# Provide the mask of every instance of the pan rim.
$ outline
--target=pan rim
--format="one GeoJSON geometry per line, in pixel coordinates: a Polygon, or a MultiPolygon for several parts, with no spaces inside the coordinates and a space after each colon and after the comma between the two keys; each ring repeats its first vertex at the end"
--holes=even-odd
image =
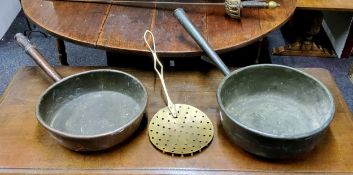
{"type": "Polygon", "coordinates": [[[122,132],[127,128],[133,123],[141,117],[142,117],[146,109],[148,101],[148,94],[146,89],[142,82],[134,76],[128,73],[122,71],[111,69],[94,69],[73,74],[63,78],[59,81],[56,82],[48,87],[41,95],[37,102],[36,107],[36,117],[40,124],[44,127],[49,131],[58,135],[75,139],[90,139],[99,138],[112,135],[118,134],[122,132]],[[63,82],[73,78],[79,76],[86,74],[95,73],[99,73],[102,72],[109,72],[113,73],[122,74],[131,78],[141,85],[142,88],[144,93],[144,99],[142,107],[140,109],[139,113],[134,116],[129,122],[118,128],[112,131],[91,135],[78,135],[65,132],[61,131],[49,126],[48,124],[44,122],[40,114],[39,113],[39,107],[45,94],[46,94],[52,89],[63,82]]]}
{"type": "Polygon", "coordinates": [[[237,125],[246,130],[256,134],[262,136],[275,139],[286,139],[284,140],[300,139],[310,137],[319,133],[325,130],[329,125],[332,121],[335,113],[335,104],[336,106],[335,101],[332,94],[326,86],[320,81],[316,78],[309,74],[305,72],[292,67],[276,64],[258,64],[256,65],[252,65],[237,69],[233,71],[224,78],[219,85],[217,91],[217,100],[218,104],[221,109],[226,115],[225,117],[229,118],[232,121],[237,125]],[[249,69],[257,68],[259,67],[272,67],[289,69],[295,72],[303,75],[313,80],[320,85],[320,86],[324,91],[326,95],[327,95],[330,102],[330,105],[328,113],[324,116],[326,119],[323,124],[319,127],[313,130],[306,132],[297,134],[282,136],[268,133],[257,130],[249,127],[234,119],[234,116],[229,113],[225,108],[221,100],[221,90],[226,81],[231,77],[236,74],[237,74],[242,71],[249,69]]]}

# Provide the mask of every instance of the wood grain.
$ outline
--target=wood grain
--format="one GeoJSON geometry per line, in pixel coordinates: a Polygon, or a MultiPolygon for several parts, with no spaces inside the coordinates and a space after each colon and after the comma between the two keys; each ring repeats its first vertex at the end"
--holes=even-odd
{"type": "MultiPolygon", "coordinates": [[[[7,90],[0,105],[0,173],[9,174],[9,173],[20,174],[30,173],[35,174],[142,174],[150,173],[165,174],[179,173],[184,174],[232,174],[236,173],[243,174],[270,174],[277,173],[281,174],[332,173],[353,173],[353,167],[350,162],[353,157],[353,136],[351,132],[353,128],[352,117],[334,81],[328,71],[322,69],[308,68],[304,70],[316,77],[326,84],[335,97],[336,107],[336,114],[322,143],[308,155],[295,159],[278,161],[262,159],[248,154],[229,141],[220,125],[218,106],[215,96],[215,92],[219,83],[223,78],[222,74],[216,70],[190,71],[181,71],[165,72],[166,82],[173,100],[177,103],[184,103],[192,105],[200,109],[210,117],[215,127],[215,136],[211,144],[202,152],[191,157],[173,157],[162,153],[156,149],[149,143],[146,124],[157,111],[166,105],[163,101],[161,95],[161,86],[153,71],[146,71],[130,69],[120,69],[133,75],[140,79],[147,88],[149,95],[148,107],[146,113],[146,120],[137,133],[124,143],[106,151],[91,153],[77,153],[64,148],[52,139],[45,130],[40,127],[35,118],[35,105],[39,95],[52,83],[36,67],[27,67],[18,71],[7,90]]],[[[64,76],[91,69],[82,67],[62,67],[57,70],[64,76]]]]}
{"type": "Polygon", "coordinates": [[[352,12],[353,10],[353,1],[351,0],[298,0],[297,5],[298,9],[313,10],[319,10],[338,11],[343,11],[352,12]]]}
{"type": "MultiPolygon", "coordinates": [[[[154,24],[151,29],[155,36],[156,42],[156,46],[160,56],[167,56],[171,53],[175,53],[175,56],[180,57],[184,55],[193,56],[198,55],[201,50],[195,43],[193,39],[188,34],[173,15],[171,11],[161,10],[157,10],[157,12],[154,20],[154,24]],[[179,52],[183,49],[183,53],[179,52]]],[[[195,22],[193,23],[204,36],[206,33],[206,12],[201,10],[196,12],[190,9],[188,15],[191,20],[195,22]]]]}
{"type": "Polygon", "coordinates": [[[100,28],[103,26],[106,12],[109,8],[110,5],[104,4],[81,3],[56,1],[54,2],[50,1],[38,0],[23,0],[22,3],[24,12],[28,17],[31,20],[40,27],[52,34],[61,38],[67,40],[85,45],[91,46],[95,46],[98,37],[100,32],[100,28]]]}
{"type": "Polygon", "coordinates": [[[127,50],[134,51],[138,52],[140,48],[145,48],[143,34],[146,30],[150,28],[152,15],[153,17],[154,10],[148,10],[141,8],[128,7],[112,5],[107,17],[106,21],[104,26],[97,42],[98,47],[111,49],[116,50],[123,52],[127,50]]]}
{"type": "MultiPolygon", "coordinates": [[[[143,43],[143,34],[146,29],[152,30],[157,35],[157,47],[162,56],[179,57],[201,55],[201,50],[179,24],[173,16],[173,11],[151,9],[147,8],[125,7],[115,5],[91,3],[39,0],[23,0],[22,3],[25,14],[36,24],[57,37],[89,46],[109,50],[137,54],[141,54],[150,55],[143,43]]],[[[242,9],[242,20],[234,20],[225,15],[224,7],[206,7],[188,8],[187,12],[191,19],[205,36],[217,52],[227,52],[246,45],[260,39],[273,30],[285,23],[295,10],[296,0],[277,0],[283,6],[276,9],[242,9]]],[[[220,0],[204,0],[210,2],[215,2],[220,0]]]]}

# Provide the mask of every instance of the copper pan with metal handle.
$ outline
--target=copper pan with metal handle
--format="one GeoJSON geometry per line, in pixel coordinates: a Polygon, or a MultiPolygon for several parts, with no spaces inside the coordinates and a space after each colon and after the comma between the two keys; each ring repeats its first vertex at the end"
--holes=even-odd
{"type": "Polygon", "coordinates": [[[217,66],[224,73],[225,77],[220,84],[217,91],[217,100],[220,108],[221,122],[225,131],[231,140],[245,150],[253,154],[269,158],[290,158],[310,152],[319,142],[332,120],[335,112],[335,105],[334,100],[329,90],[320,81],[308,74],[299,70],[286,66],[270,64],[264,64],[254,65],[238,69],[232,72],[229,70],[188,18],[183,9],[178,9],[174,10],[174,14],[184,28],[217,66]]]}

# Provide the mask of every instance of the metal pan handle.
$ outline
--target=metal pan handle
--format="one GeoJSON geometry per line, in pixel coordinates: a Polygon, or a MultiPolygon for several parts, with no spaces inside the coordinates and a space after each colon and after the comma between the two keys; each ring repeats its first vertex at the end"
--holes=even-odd
{"type": "Polygon", "coordinates": [[[61,80],[62,79],[61,77],[55,70],[45,59],[39,52],[30,42],[28,38],[21,33],[17,33],[14,38],[17,42],[25,51],[36,63],[46,74],[56,82],[61,80]]]}
{"type": "Polygon", "coordinates": [[[182,25],[184,28],[192,37],[200,47],[211,59],[223,73],[224,75],[228,75],[230,72],[228,68],[220,58],[217,53],[213,50],[201,34],[196,28],[190,20],[183,9],[181,8],[179,8],[175,10],[174,13],[175,16],[182,25]]]}

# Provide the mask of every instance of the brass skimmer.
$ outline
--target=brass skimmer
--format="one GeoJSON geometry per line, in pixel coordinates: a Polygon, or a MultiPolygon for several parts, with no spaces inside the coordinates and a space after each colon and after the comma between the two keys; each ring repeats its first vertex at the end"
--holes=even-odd
{"type": "Polygon", "coordinates": [[[147,30],[144,35],[144,38],[147,45],[152,54],[154,61],[154,68],[160,78],[162,86],[167,102],[167,107],[162,108],[154,115],[149,124],[148,129],[149,139],[153,145],[164,153],[170,153],[172,156],[177,155],[192,155],[196,152],[200,151],[212,141],[214,133],[214,129],[211,120],[200,110],[192,106],[185,104],[174,104],[169,97],[165,83],[163,73],[163,65],[159,60],[156,53],[154,38],[152,32],[147,30]],[[152,48],[148,41],[148,35],[150,35],[152,39],[152,48]],[[159,66],[160,70],[156,67],[159,66]]]}

